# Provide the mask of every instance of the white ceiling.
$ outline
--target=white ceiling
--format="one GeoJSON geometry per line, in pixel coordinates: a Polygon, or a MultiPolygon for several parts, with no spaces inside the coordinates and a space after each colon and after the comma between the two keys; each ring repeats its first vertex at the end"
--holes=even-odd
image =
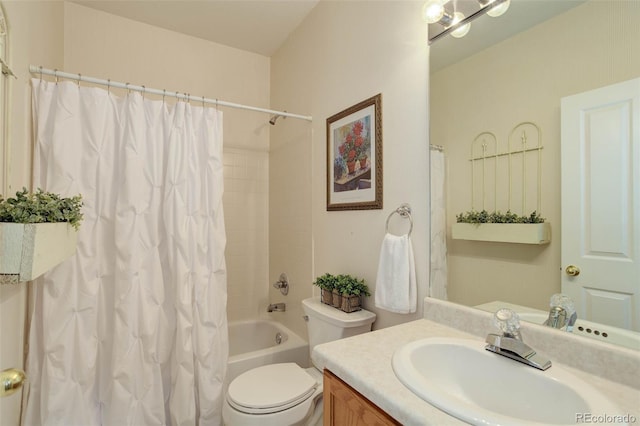
{"type": "Polygon", "coordinates": [[[316,5],[319,0],[71,0],[75,3],[134,20],[167,29],[270,57],[316,5]]]}

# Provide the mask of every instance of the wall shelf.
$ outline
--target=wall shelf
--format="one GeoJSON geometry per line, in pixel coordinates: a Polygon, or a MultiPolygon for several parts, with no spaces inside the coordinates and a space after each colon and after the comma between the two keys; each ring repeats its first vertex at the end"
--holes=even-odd
{"type": "Polygon", "coordinates": [[[33,280],[47,271],[73,255],[76,251],[77,241],[77,231],[67,223],[42,223],[34,224],[0,223],[0,284],[11,284],[33,280]]]}
{"type": "Polygon", "coordinates": [[[462,240],[515,243],[526,244],[548,244],[551,239],[551,228],[549,223],[532,224],[502,223],[483,223],[479,224],[471,223],[456,223],[452,225],[452,238],[462,240]]]}

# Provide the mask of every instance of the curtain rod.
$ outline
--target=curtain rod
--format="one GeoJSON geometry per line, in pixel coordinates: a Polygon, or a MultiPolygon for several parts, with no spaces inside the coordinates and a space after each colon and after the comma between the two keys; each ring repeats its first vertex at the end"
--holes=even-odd
{"type": "Polygon", "coordinates": [[[141,86],[84,76],[80,74],[74,74],[45,68],[38,66],[30,65],[29,70],[30,74],[49,75],[58,78],[63,78],[111,87],[131,90],[163,96],[170,96],[182,100],[206,103],[214,105],[248,110],[273,114],[278,116],[295,118],[308,121],[312,121],[312,117],[303,115],[289,113],[285,111],[274,110],[250,106],[202,97],[194,97],[189,94],[149,88],[141,86]]]}

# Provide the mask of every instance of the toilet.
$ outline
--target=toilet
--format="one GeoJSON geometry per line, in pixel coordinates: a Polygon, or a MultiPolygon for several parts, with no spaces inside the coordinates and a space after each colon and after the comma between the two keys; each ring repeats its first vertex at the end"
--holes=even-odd
{"type": "MultiPolygon", "coordinates": [[[[223,408],[223,421],[226,426],[284,426],[321,424],[322,416],[322,403],[323,381],[322,372],[315,367],[303,368],[294,363],[278,363],[255,368],[239,375],[229,385],[223,408]]],[[[327,342],[364,333],[369,332],[376,317],[374,313],[364,310],[350,313],[346,313],[328,305],[321,303],[319,297],[302,300],[308,332],[310,354],[316,345],[327,342]]]]}

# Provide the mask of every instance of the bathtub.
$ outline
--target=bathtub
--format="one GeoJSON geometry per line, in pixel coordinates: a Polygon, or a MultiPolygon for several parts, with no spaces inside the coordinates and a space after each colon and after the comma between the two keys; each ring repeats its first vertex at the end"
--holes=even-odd
{"type": "Polygon", "coordinates": [[[294,362],[305,368],[309,367],[309,348],[307,342],[281,324],[274,321],[258,319],[260,320],[229,321],[229,355],[227,373],[225,381],[227,385],[240,374],[256,367],[269,364],[287,362],[294,362]]]}

